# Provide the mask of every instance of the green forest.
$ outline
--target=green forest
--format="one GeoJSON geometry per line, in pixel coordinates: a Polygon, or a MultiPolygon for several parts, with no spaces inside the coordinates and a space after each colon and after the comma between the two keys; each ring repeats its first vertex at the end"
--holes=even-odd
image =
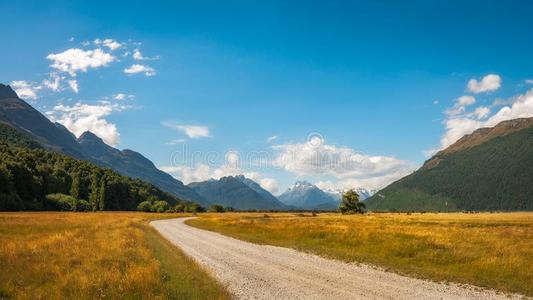
{"type": "Polygon", "coordinates": [[[90,162],[79,160],[54,152],[46,150],[28,136],[19,132],[8,125],[0,124],[0,210],[16,211],[21,210],[71,210],[75,211],[100,210],[124,210],[171,211],[177,209],[184,211],[195,211],[203,209],[196,204],[182,201],[150,184],[140,180],[123,176],[110,169],[102,168],[90,162]]]}
{"type": "Polygon", "coordinates": [[[433,160],[438,159],[438,165],[431,167],[424,167],[412,174],[388,186],[366,201],[368,208],[372,210],[402,210],[455,211],[459,210],[476,211],[506,211],[533,210],[533,191],[533,128],[527,128],[519,131],[495,138],[474,147],[448,154],[434,156],[433,160]]]}

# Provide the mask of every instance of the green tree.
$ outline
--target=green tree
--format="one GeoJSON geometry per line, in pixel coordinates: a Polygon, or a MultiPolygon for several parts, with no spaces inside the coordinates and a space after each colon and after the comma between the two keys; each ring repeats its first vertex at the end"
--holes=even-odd
{"type": "Polygon", "coordinates": [[[341,204],[340,203],[339,209],[342,214],[359,213],[364,213],[366,207],[364,203],[359,201],[359,196],[355,190],[351,189],[350,189],[343,194],[341,204]]]}
{"type": "Polygon", "coordinates": [[[225,208],[222,205],[214,204],[210,206],[208,210],[210,212],[215,212],[219,213],[221,212],[225,212],[225,208]]]}
{"type": "Polygon", "coordinates": [[[98,209],[102,211],[105,209],[106,197],[106,182],[104,177],[102,177],[100,181],[100,184],[98,192],[98,209]]]}
{"type": "Polygon", "coordinates": [[[166,211],[169,209],[169,205],[168,202],[164,201],[155,201],[153,205],[152,206],[152,211],[161,213],[166,211]]]}
{"type": "Polygon", "coordinates": [[[98,189],[99,191],[99,183],[100,175],[98,171],[94,171],[91,177],[91,186],[89,198],[89,203],[91,204],[93,211],[94,211],[98,210],[99,206],[99,199],[100,195],[98,189]]]}
{"type": "Polygon", "coordinates": [[[143,201],[137,206],[137,210],[145,212],[150,212],[152,209],[152,204],[148,201],[143,201]]]}
{"type": "Polygon", "coordinates": [[[78,173],[77,173],[73,176],[73,180],[71,185],[70,194],[73,197],[77,199],[80,199],[80,177],[78,173]]]}

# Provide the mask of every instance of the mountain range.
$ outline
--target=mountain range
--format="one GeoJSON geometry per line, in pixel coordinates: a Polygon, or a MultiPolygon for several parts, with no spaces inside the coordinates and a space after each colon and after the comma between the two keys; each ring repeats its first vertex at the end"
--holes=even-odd
{"type": "Polygon", "coordinates": [[[58,123],[53,123],[38,111],[19,97],[9,86],[0,84],[0,122],[8,125],[28,135],[35,141],[47,149],[79,159],[87,160],[102,166],[110,168],[126,176],[143,180],[151,183],[163,190],[183,200],[192,201],[204,206],[210,205],[208,201],[186,186],[180,181],[156,168],[152,162],[137,152],[130,150],[121,151],[105,144],[100,138],[89,132],[84,133],[78,140],[67,128],[58,123]]]}
{"type": "Polygon", "coordinates": [[[481,128],[468,135],[464,136],[452,145],[436,154],[424,163],[419,170],[391,184],[377,193],[366,201],[368,208],[372,210],[433,210],[446,211],[463,210],[490,211],[497,210],[508,211],[533,209],[533,118],[522,118],[502,122],[491,128],[481,128]]]}
{"type": "Polygon", "coordinates": [[[241,175],[237,176],[229,176],[223,177],[217,180],[213,179],[201,182],[194,182],[187,185],[200,195],[209,200],[210,202],[239,210],[285,210],[288,208],[269,192],[264,189],[252,180],[241,175]]]}

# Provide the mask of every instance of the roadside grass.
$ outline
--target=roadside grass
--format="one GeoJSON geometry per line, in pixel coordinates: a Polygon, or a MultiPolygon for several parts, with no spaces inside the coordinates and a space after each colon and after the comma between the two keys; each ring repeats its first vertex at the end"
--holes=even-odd
{"type": "Polygon", "coordinates": [[[366,263],[378,266],[387,270],[420,278],[471,284],[506,292],[520,293],[529,296],[533,296],[533,213],[492,213],[468,214],[458,213],[396,214],[392,213],[357,215],[320,214],[314,218],[309,214],[269,213],[267,217],[258,213],[203,214],[200,218],[188,220],[187,224],[255,243],[287,247],[345,261],[366,263]]]}
{"type": "Polygon", "coordinates": [[[83,213],[60,213],[40,212],[38,213],[0,213],[0,298],[29,299],[95,299],[99,298],[114,299],[226,299],[230,298],[226,290],[189,258],[159,235],[148,223],[152,219],[173,218],[180,216],[175,214],[157,214],[125,212],[83,213]]]}

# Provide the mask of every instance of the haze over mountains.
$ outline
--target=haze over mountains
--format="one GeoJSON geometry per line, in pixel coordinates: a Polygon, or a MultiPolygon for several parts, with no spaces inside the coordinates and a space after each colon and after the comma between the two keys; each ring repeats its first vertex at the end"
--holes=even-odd
{"type": "Polygon", "coordinates": [[[449,147],[439,152],[428,160],[424,164],[418,171],[395,182],[383,189],[367,200],[367,208],[374,210],[518,210],[533,210],[533,118],[521,118],[502,122],[492,128],[481,128],[463,137],[449,147]]]}
{"type": "Polygon", "coordinates": [[[213,203],[234,208],[238,210],[251,210],[255,209],[262,210],[284,210],[288,208],[270,193],[262,188],[252,180],[241,175],[237,176],[229,176],[223,177],[218,180],[212,179],[201,182],[190,183],[188,186],[196,192],[213,203]]]}

